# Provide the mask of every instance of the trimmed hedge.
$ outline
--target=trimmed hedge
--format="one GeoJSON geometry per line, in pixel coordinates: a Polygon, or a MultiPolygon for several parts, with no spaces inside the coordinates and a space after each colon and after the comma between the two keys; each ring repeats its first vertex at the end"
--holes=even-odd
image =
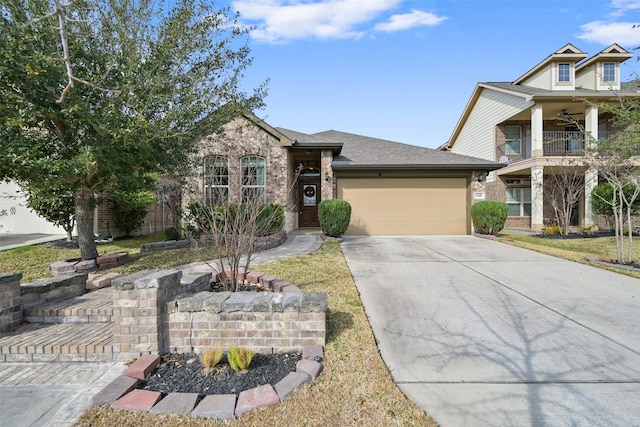
{"type": "Polygon", "coordinates": [[[318,206],[318,214],[320,226],[322,232],[332,237],[338,237],[344,234],[349,226],[351,213],[351,206],[347,201],[336,199],[330,200],[322,200],[318,206]]]}
{"type": "Polygon", "coordinates": [[[508,213],[508,206],[505,202],[487,200],[474,203],[471,207],[471,216],[475,231],[482,234],[486,234],[495,235],[503,229],[508,213]]]}

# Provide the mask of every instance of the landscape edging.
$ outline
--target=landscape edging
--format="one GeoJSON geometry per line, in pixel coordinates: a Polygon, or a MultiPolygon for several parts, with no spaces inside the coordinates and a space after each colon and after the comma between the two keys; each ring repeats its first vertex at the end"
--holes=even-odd
{"type": "MultiPolygon", "coordinates": [[[[296,371],[290,373],[275,385],[264,385],[240,392],[234,395],[214,395],[222,398],[212,402],[209,398],[204,405],[208,406],[206,411],[198,409],[209,395],[197,400],[195,405],[192,409],[185,412],[185,408],[178,408],[174,411],[166,404],[168,413],[186,413],[199,417],[203,417],[202,413],[217,414],[208,417],[222,419],[234,416],[238,417],[251,410],[283,402],[291,392],[307,382],[315,380],[323,370],[324,346],[315,345],[303,348],[302,358],[296,366],[296,371]],[[230,403],[233,401],[234,408],[231,412],[230,403]],[[273,396],[278,396],[275,403],[273,396]],[[235,395],[235,399],[230,398],[235,395]]],[[[137,408],[135,396],[129,394],[136,390],[141,381],[139,377],[140,372],[145,372],[145,378],[151,374],[157,365],[159,359],[155,356],[149,355],[138,359],[131,366],[93,397],[92,406],[108,404],[112,408],[123,408],[117,402],[125,399],[129,410],[153,412],[153,408],[172,395],[185,393],[169,393],[166,397],[158,399],[150,407],[148,400],[144,400],[137,408]]],[[[178,405],[183,404],[184,400],[176,398],[170,401],[176,401],[178,405]]]]}

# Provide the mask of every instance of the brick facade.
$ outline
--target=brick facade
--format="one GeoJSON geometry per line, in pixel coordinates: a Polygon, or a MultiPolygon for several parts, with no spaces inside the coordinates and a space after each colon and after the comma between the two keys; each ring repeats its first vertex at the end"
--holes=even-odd
{"type": "MultiPolygon", "coordinates": [[[[293,218],[290,212],[297,210],[293,203],[294,198],[289,190],[293,178],[290,174],[288,149],[278,139],[261,127],[242,117],[235,120],[224,126],[222,132],[212,135],[201,142],[197,155],[202,159],[209,157],[220,156],[228,158],[229,188],[229,201],[237,203],[241,201],[241,159],[250,156],[262,157],[265,161],[265,202],[283,205],[288,214],[285,215],[285,230],[289,231],[295,227],[291,222],[293,218]]],[[[194,202],[203,202],[204,198],[203,161],[189,180],[184,192],[183,201],[184,206],[194,202]]]]}

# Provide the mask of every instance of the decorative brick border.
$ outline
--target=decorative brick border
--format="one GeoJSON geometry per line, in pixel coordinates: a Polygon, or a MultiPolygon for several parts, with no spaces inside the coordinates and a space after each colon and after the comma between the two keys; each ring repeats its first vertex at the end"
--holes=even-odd
{"type": "Polygon", "coordinates": [[[92,398],[93,406],[108,405],[112,408],[161,413],[190,414],[195,417],[207,417],[221,419],[227,419],[234,416],[239,417],[254,409],[273,405],[284,401],[290,393],[303,384],[316,379],[323,369],[324,351],[322,346],[316,345],[303,348],[302,359],[296,364],[296,371],[289,374],[275,385],[266,384],[236,394],[218,395],[208,395],[198,402],[198,393],[170,393],[163,399],[160,393],[135,388],[155,369],[159,361],[159,356],[148,354],[141,356],[118,377],[92,398]]]}

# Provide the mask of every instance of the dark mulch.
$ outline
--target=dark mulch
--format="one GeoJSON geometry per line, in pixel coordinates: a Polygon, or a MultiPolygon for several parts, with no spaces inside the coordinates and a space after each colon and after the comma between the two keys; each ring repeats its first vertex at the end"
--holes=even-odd
{"type": "Polygon", "coordinates": [[[197,355],[192,353],[173,353],[162,356],[160,366],[137,388],[165,393],[176,392],[196,393],[200,395],[232,394],[267,384],[275,385],[291,372],[295,372],[296,363],[302,358],[299,353],[268,355],[258,353],[254,355],[253,359],[248,371],[244,373],[237,373],[227,363],[225,355],[220,362],[210,373],[204,373],[204,368],[197,355]]]}
{"type": "MultiPolygon", "coordinates": [[[[605,231],[601,232],[596,232],[588,234],[570,233],[568,235],[554,234],[536,234],[535,236],[540,238],[561,240],[580,239],[589,238],[610,237],[614,236],[614,233],[609,231],[605,231]]],[[[634,232],[634,237],[636,234],[634,232]]]]}

